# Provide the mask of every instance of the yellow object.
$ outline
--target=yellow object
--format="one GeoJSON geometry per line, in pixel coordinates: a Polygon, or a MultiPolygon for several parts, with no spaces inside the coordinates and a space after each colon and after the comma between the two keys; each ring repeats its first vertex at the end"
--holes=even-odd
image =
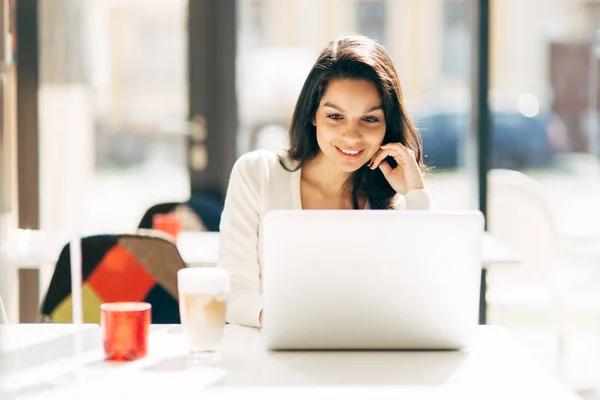
{"type": "MultiPolygon", "coordinates": [[[[82,291],[83,323],[93,323],[100,324],[100,306],[103,302],[96,294],[86,282],[82,287],[82,291]]],[[[73,319],[72,314],[72,296],[68,295],[55,309],[51,316],[52,322],[59,323],[72,323],[73,319]]]]}

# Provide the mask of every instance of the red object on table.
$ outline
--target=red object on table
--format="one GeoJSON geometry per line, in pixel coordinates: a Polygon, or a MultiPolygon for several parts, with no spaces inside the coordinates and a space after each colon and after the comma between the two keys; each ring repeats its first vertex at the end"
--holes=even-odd
{"type": "Polygon", "coordinates": [[[151,321],[151,304],[143,302],[121,302],[119,303],[105,303],[101,305],[101,323],[103,330],[104,341],[105,359],[111,361],[131,361],[139,359],[145,356],[148,350],[148,340],[149,328],[151,321]]]}
{"type": "Polygon", "coordinates": [[[176,216],[172,214],[156,214],[153,218],[153,229],[161,231],[169,234],[176,239],[181,231],[182,229],[182,223],[180,219],[176,216]]]}

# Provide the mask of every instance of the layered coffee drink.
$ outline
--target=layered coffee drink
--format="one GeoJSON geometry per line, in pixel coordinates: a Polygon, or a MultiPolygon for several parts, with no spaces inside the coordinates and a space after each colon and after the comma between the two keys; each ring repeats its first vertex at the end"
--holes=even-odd
{"type": "Polygon", "coordinates": [[[226,299],[225,295],[216,295],[185,293],[180,293],[179,298],[180,306],[181,322],[186,332],[190,349],[192,352],[211,351],[218,347],[222,337],[225,324],[225,319],[226,299]]]}
{"type": "Polygon", "coordinates": [[[178,273],[179,304],[181,321],[191,354],[200,354],[217,350],[222,339],[225,325],[225,318],[227,295],[229,291],[229,277],[226,270],[213,267],[194,267],[182,269],[178,273]]]}

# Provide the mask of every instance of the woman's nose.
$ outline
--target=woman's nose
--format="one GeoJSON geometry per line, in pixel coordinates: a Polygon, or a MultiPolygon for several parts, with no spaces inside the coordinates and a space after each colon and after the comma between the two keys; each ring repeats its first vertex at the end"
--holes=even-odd
{"type": "Polygon", "coordinates": [[[347,139],[358,140],[360,139],[361,135],[359,127],[357,124],[352,123],[348,123],[345,128],[344,133],[344,135],[347,139]]]}

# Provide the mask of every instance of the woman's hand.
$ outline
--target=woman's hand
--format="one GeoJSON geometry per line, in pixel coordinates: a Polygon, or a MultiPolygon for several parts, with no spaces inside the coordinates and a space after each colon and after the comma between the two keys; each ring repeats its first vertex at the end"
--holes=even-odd
{"type": "Polygon", "coordinates": [[[372,170],[379,168],[390,185],[396,192],[403,195],[409,191],[415,189],[424,189],[424,182],[421,170],[416,160],[414,152],[400,143],[389,143],[381,146],[380,150],[375,154],[368,165],[372,170]],[[398,164],[396,168],[392,168],[384,159],[389,156],[393,157],[398,164]]]}

